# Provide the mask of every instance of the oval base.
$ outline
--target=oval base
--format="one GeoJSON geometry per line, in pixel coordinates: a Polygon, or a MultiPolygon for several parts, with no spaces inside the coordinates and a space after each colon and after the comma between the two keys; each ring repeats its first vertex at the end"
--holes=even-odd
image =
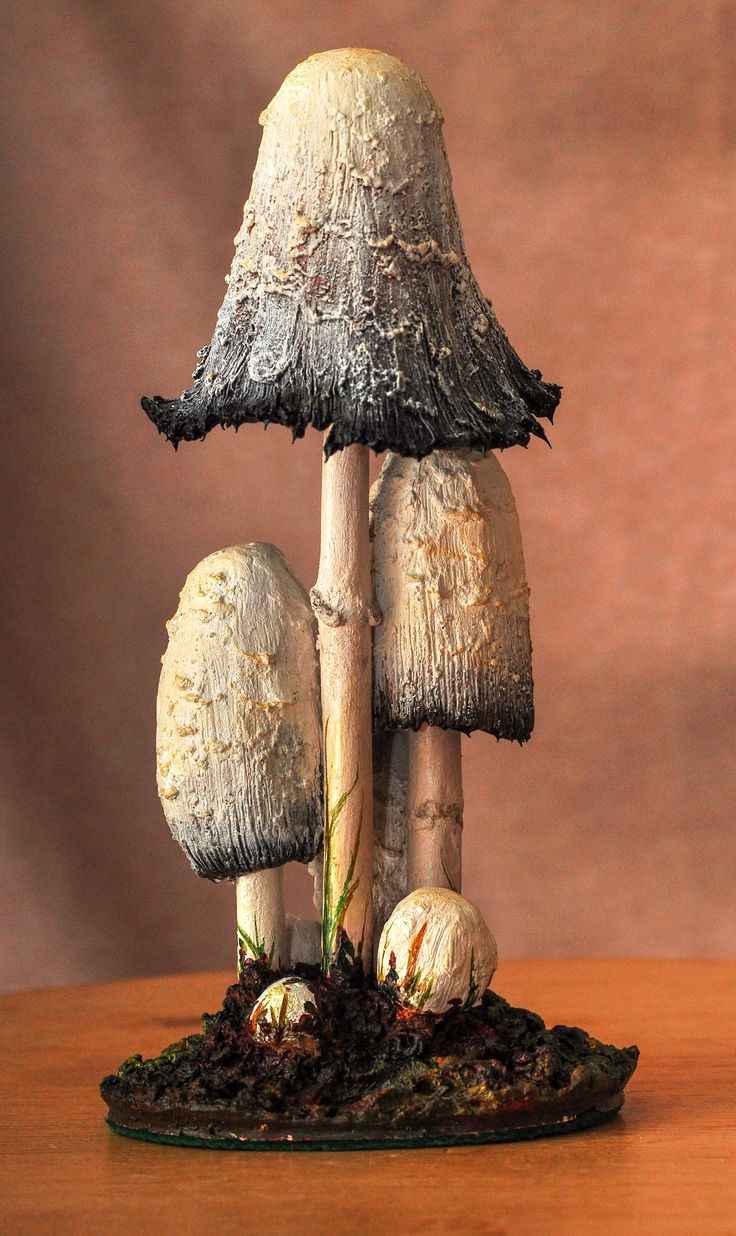
{"type": "Polygon", "coordinates": [[[251,1015],[255,1002],[274,977],[260,961],[242,967],[239,982],[227,989],[221,1012],[203,1017],[203,1031],[174,1043],[153,1060],[133,1055],[100,1085],[111,1127],[120,1134],[176,1145],[232,1149],[347,1149],[466,1145],[544,1137],[589,1128],[610,1118],[622,1106],[624,1089],[636,1066],[639,1050],[603,1044],[581,1029],[559,1025],[547,1029],[538,1014],[511,1006],[496,993],[487,990],[476,1006],[451,1008],[444,1014],[406,1013],[389,988],[350,970],[334,975],[306,974],[315,1003],[297,1025],[262,1033],[252,1030],[251,1015]]]}
{"type": "Polygon", "coordinates": [[[472,1131],[448,1125],[437,1129],[410,1129],[363,1130],[358,1127],[339,1133],[327,1131],[319,1133],[312,1129],[297,1129],[278,1135],[265,1133],[259,1136],[253,1130],[240,1134],[234,1129],[224,1136],[147,1129],[141,1125],[127,1126],[107,1117],[107,1123],[111,1130],[122,1136],[159,1144],[193,1148],[238,1151],[340,1151],[431,1148],[505,1143],[564,1135],[598,1127],[614,1118],[621,1109],[623,1098],[622,1094],[617,1105],[607,1110],[592,1109],[551,1123],[528,1124],[523,1126],[477,1128],[472,1131]]]}

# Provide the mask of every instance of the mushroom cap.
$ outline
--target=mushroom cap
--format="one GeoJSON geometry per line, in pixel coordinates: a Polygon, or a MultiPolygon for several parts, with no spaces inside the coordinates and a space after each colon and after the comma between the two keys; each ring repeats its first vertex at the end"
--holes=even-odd
{"type": "Polygon", "coordinates": [[[378,950],[378,981],[394,981],[401,1002],[417,1011],[444,1013],[456,999],[464,1006],[471,1006],[480,1002],[497,966],[497,951],[495,941],[478,908],[466,898],[446,888],[421,888],[413,891],[397,905],[383,929],[378,950]]]}
{"type": "Polygon", "coordinates": [[[186,580],[176,614],[167,625],[170,643],[163,657],[157,704],[157,777],[159,793],[169,827],[198,874],[219,881],[293,861],[310,862],[322,844],[321,740],[315,622],[306,592],[292,574],[282,554],[271,544],[251,544],[221,550],[203,559],[186,580]]]}
{"type": "Polygon", "coordinates": [[[192,387],[178,399],[146,398],[141,403],[155,424],[173,442],[203,438],[211,428],[257,421],[285,424],[299,437],[308,425],[331,430],[324,447],[327,455],[355,442],[419,458],[438,448],[483,450],[528,443],[530,435],[545,436],[537,416],[552,418],[561,390],[521,363],[476,283],[465,252],[441,130],[442,116],[422,78],[400,61],[381,52],[348,48],[314,55],[293,70],[261,117],[264,133],[224,300],[211,344],[200,352],[192,387]]]}
{"type": "Polygon", "coordinates": [[[374,710],[378,729],[418,729],[424,724],[462,731],[484,730],[499,738],[526,741],[534,725],[529,602],[519,521],[510,485],[496,457],[439,451],[418,462],[389,455],[371,492],[375,593],[384,620],[374,631],[374,710]]]}

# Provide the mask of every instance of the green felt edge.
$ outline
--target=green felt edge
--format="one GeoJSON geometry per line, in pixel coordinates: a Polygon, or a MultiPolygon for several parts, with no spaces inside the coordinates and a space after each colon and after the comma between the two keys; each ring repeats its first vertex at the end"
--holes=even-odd
{"type": "Polygon", "coordinates": [[[182,1134],[168,1134],[119,1125],[107,1117],[106,1122],[111,1130],[120,1135],[134,1139],[166,1145],[205,1149],[237,1151],[337,1151],[405,1149],[478,1145],[522,1141],[567,1134],[599,1126],[616,1117],[624,1101],[616,1107],[608,1110],[591,1109],[567,1120],[551,1124],[463,1133],[430,1133],[407,1130],[389,1139],[368,1136],[364,1138],[344,1139],[298,1140],[299,1134],[295,1134],[293,1140],[282,1139],[249,1141],[236,1138],[203,1138],[182,1134]]]}

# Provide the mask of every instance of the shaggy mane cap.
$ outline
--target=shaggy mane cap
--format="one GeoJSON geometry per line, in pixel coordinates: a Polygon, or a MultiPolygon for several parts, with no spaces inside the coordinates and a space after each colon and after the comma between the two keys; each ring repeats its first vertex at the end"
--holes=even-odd
{"type": "Polygon", "coordinates": [[[496,456],[438,451],[419,461],[388,455],[371,493],[375,592],[384,620],[374,631],[373,681],[375,722],[378,730],[419,729],[425,724],[468,733],[481,729],[499,738],[525,742],[532,734],[534,715],[529,600],[519,520],[509,482],[496,456]]]}
{"type": "Polygon", "coordinates": [[[276,546],[252,543],[216,551],[199,563],[187,578],[176,613],[167,625],[170,643],[163,657],[157,704],[157,782],[166,820],[197,874],[213,880],[226,880],[293,861],[310,862],[322,845],[321,730],[315,621],[307,595],[276,546]]]}
{"type": "Polygon", "coordinates": [[[325,445],[326,455],[355,443],[419,458],[438,448],[487,450],[528,443],[530,435],[545,436],[536,416],[552,418],[561,391],[521,362],[478,287],[466,258],[441,131],[442,117],[423,80],[399,60],[376,51],[345,49],[311,56],[288,76],[261,118],[264,133],[224,300],[211,344],[201,351],[192,387],[178,399],[143,399],[143,408],[172,443],[203,438],[212,427],[258,422],[286,424],[297,438],[310,424],[319,429],[332,428],[325,445]]]}

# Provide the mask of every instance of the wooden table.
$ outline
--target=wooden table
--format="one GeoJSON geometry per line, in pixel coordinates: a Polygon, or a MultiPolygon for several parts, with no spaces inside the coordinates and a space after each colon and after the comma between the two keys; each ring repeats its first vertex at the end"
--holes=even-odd
{"type": "Polygon", "coordinates": [[[200,1011],[217,1009],[228,976],[211,974],[16,994],[0,998],[3,1115],[0,1134],[0,1232],[35,1233],[240,1234],[247,1236],[311,1233],[338,1236],[424,1233],[545,1234],[671,1233],[680,1236],[736,1232],[736,962],[632,961],[505,961],[493,985],[513,1002],[539,1010],[547,1020],[581,1024],[599,1037],[623,1045],[638,1041],[643,1054],[621,1118],[598,1130],[541,1142],[445,1150],[323,1153],[236,1153],[162,1147],[123,1139],[106,1130],[97,1081],[134,1050],[148,1055],[197,1027],[200,1011]]]}

